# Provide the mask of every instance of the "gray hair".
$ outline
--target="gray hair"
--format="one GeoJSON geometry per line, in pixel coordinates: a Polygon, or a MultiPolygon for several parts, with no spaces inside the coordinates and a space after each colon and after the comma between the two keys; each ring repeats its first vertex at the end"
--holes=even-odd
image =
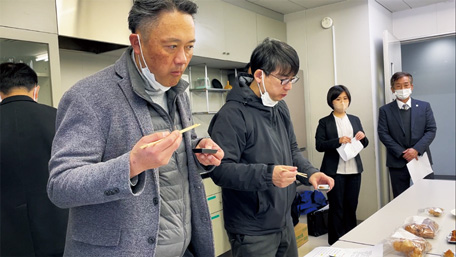
{"type": "Polygon", "coordinates": [[[405,72],[399,71],[401,72],[396,72],[396,73],[392,75],[390,82],[391,87],[394,87],[394,84],[395,82],[403,77],[409,77],[409,80],[412,85],[413,83],[413,78],[411,74],[407,72],[405,72]]]}
{"type": "Polygon", "coordinates": [[[192,16],[196,13],[198,8],[196,4],[190,0],[134,0],[133,5],[129,13],[128,21],[129,27],[132,33],[137,33],[138,30],[142,32],[146,41],[148,37],[148,30],[144,28],[151,25],[157,21],[161,13],[167,11],[167,12],[178,11],[192,16]]]}

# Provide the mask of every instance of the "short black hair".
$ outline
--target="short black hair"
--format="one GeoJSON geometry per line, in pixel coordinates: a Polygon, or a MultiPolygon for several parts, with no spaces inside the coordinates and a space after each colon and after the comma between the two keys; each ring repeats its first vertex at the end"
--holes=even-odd
{"type": "Polygon", "coordinates": [[[395,82],[403,77],[407,76],[408,78],[409,76],[410,83],[414,84],[413,83],[413,78],[411,74],[406,72],[397,72],[393,74],[391,78],[390,83],[391,87],[393,87],[395,82]]]}
{"type": "Polygon", "coordinates": [[[347,96],[349,101],[349,106],[351,102],[351,95],[348,89],[348,88],[343,85],[336,85],[332,87],[331,87],[328,92],[327,95],[327,103],[334,111],[333,101],[338,98],[338,97],[341,93],[345,92],[347,96]]]}
{"type": "Polygon", "coordinates": [[[148,31],[143,28],[157,21],[162,11],[166,11],[170,12],[177,11],[188,14],[192,16],[197,13],[198,6],[193,2],[189,0],[134,0],[133,5],[129,13],[128,20],[129,28],[132,33],[137,33],[137,30],[140,30],[143,34],[145,41],[149,38],[148,31]]]}
{"type": "Polygon", "coordinates": [[[297,53],[293,47],[284,42],[275,39],[267,38],[255,48],[251,56],[250,61],[250,65],[252,74],[259,69],[263,70],[266,75],[268,75],[272,72],[276,70],[278,71],[280,75],[287,76],[294,76],[298,73],[299,69],[299,58],[297,53]]]}
{"type": "Polygon", "coordinates": [[[29,91],[33,89],[38,83],[38,78],[36,72],[26,64],[22,63],[5,62],[5,63],[0,64],[0,91],[5,94],[9,94],[12,88],[19,87],[25,87],[29,91]]]}

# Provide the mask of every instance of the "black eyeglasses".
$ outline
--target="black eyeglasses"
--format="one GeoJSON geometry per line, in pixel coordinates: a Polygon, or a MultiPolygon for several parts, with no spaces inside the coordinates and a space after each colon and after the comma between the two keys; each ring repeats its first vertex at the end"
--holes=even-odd
{"type": "Polygon", "coordinates": [[[299,79],[299,77],[295,76],[291,78],[281,79],[278,77],[272,74],[270,74],[270,75],[279,80],[280,80],[281,85],[283,86],[291,82],[292,84],[296,83],[299,79]]]}

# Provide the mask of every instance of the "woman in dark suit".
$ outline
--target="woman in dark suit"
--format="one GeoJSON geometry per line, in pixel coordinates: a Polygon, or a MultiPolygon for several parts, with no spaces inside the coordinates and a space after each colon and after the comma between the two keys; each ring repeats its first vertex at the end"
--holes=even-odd
{"type": "Polygon", "coordinates": [[[355,139],[361,142],[364,148],[368,145],[368,140],[364,133],[361,123],[358,117],[345,113],[351,102],[351,96],[348,89],[342,85],[337,85],[330,88],[327,95],[327,103],[333,110],[327,117],[320,119],[316,134],[316,149],[320,152],[325,152],[320,170],[335,179],[335,186],[327,194],[329,202],[328,231],[328,243],[331,245],[346,233],[357,225],[356,212],[361,182],[361,173],[363,169],[362,163],[359,154],[353,158],[345,161],[341,158],[337,150],[343,144],[350,143],[355,139]]]}

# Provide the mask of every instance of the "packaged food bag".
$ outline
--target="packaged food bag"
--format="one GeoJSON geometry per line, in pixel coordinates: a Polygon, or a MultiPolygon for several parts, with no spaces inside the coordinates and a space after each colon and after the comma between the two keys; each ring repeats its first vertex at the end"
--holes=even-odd
{"type": "Polygon", "coordinates": [[[401,253],[407,257],[421,257],[425,256],[427,252],[431,250],[432,246],[426,239],[417,236],[409,232],[402,228],[398,228],[388,239],[385,240],[384,247],[384,253],[394,252],[393,251],[401,253]]]}
{"type": "Polygon", "coordinates": [[[438,231],[439,230],[439,226],[436,222],[429,218],[421,216],[413,216],[409,217],[405,220],[403,228],[407,231],[417,236],[425,238],[433,239],[438,231]]]}
{"type": "Polygon", "coordinates": [[[418,210],[419,214],[423,213],[433,217],[440,217],[444,213],[444,209],[439,207],[427,207],[429,208],[420,209],[418,210]]]}

